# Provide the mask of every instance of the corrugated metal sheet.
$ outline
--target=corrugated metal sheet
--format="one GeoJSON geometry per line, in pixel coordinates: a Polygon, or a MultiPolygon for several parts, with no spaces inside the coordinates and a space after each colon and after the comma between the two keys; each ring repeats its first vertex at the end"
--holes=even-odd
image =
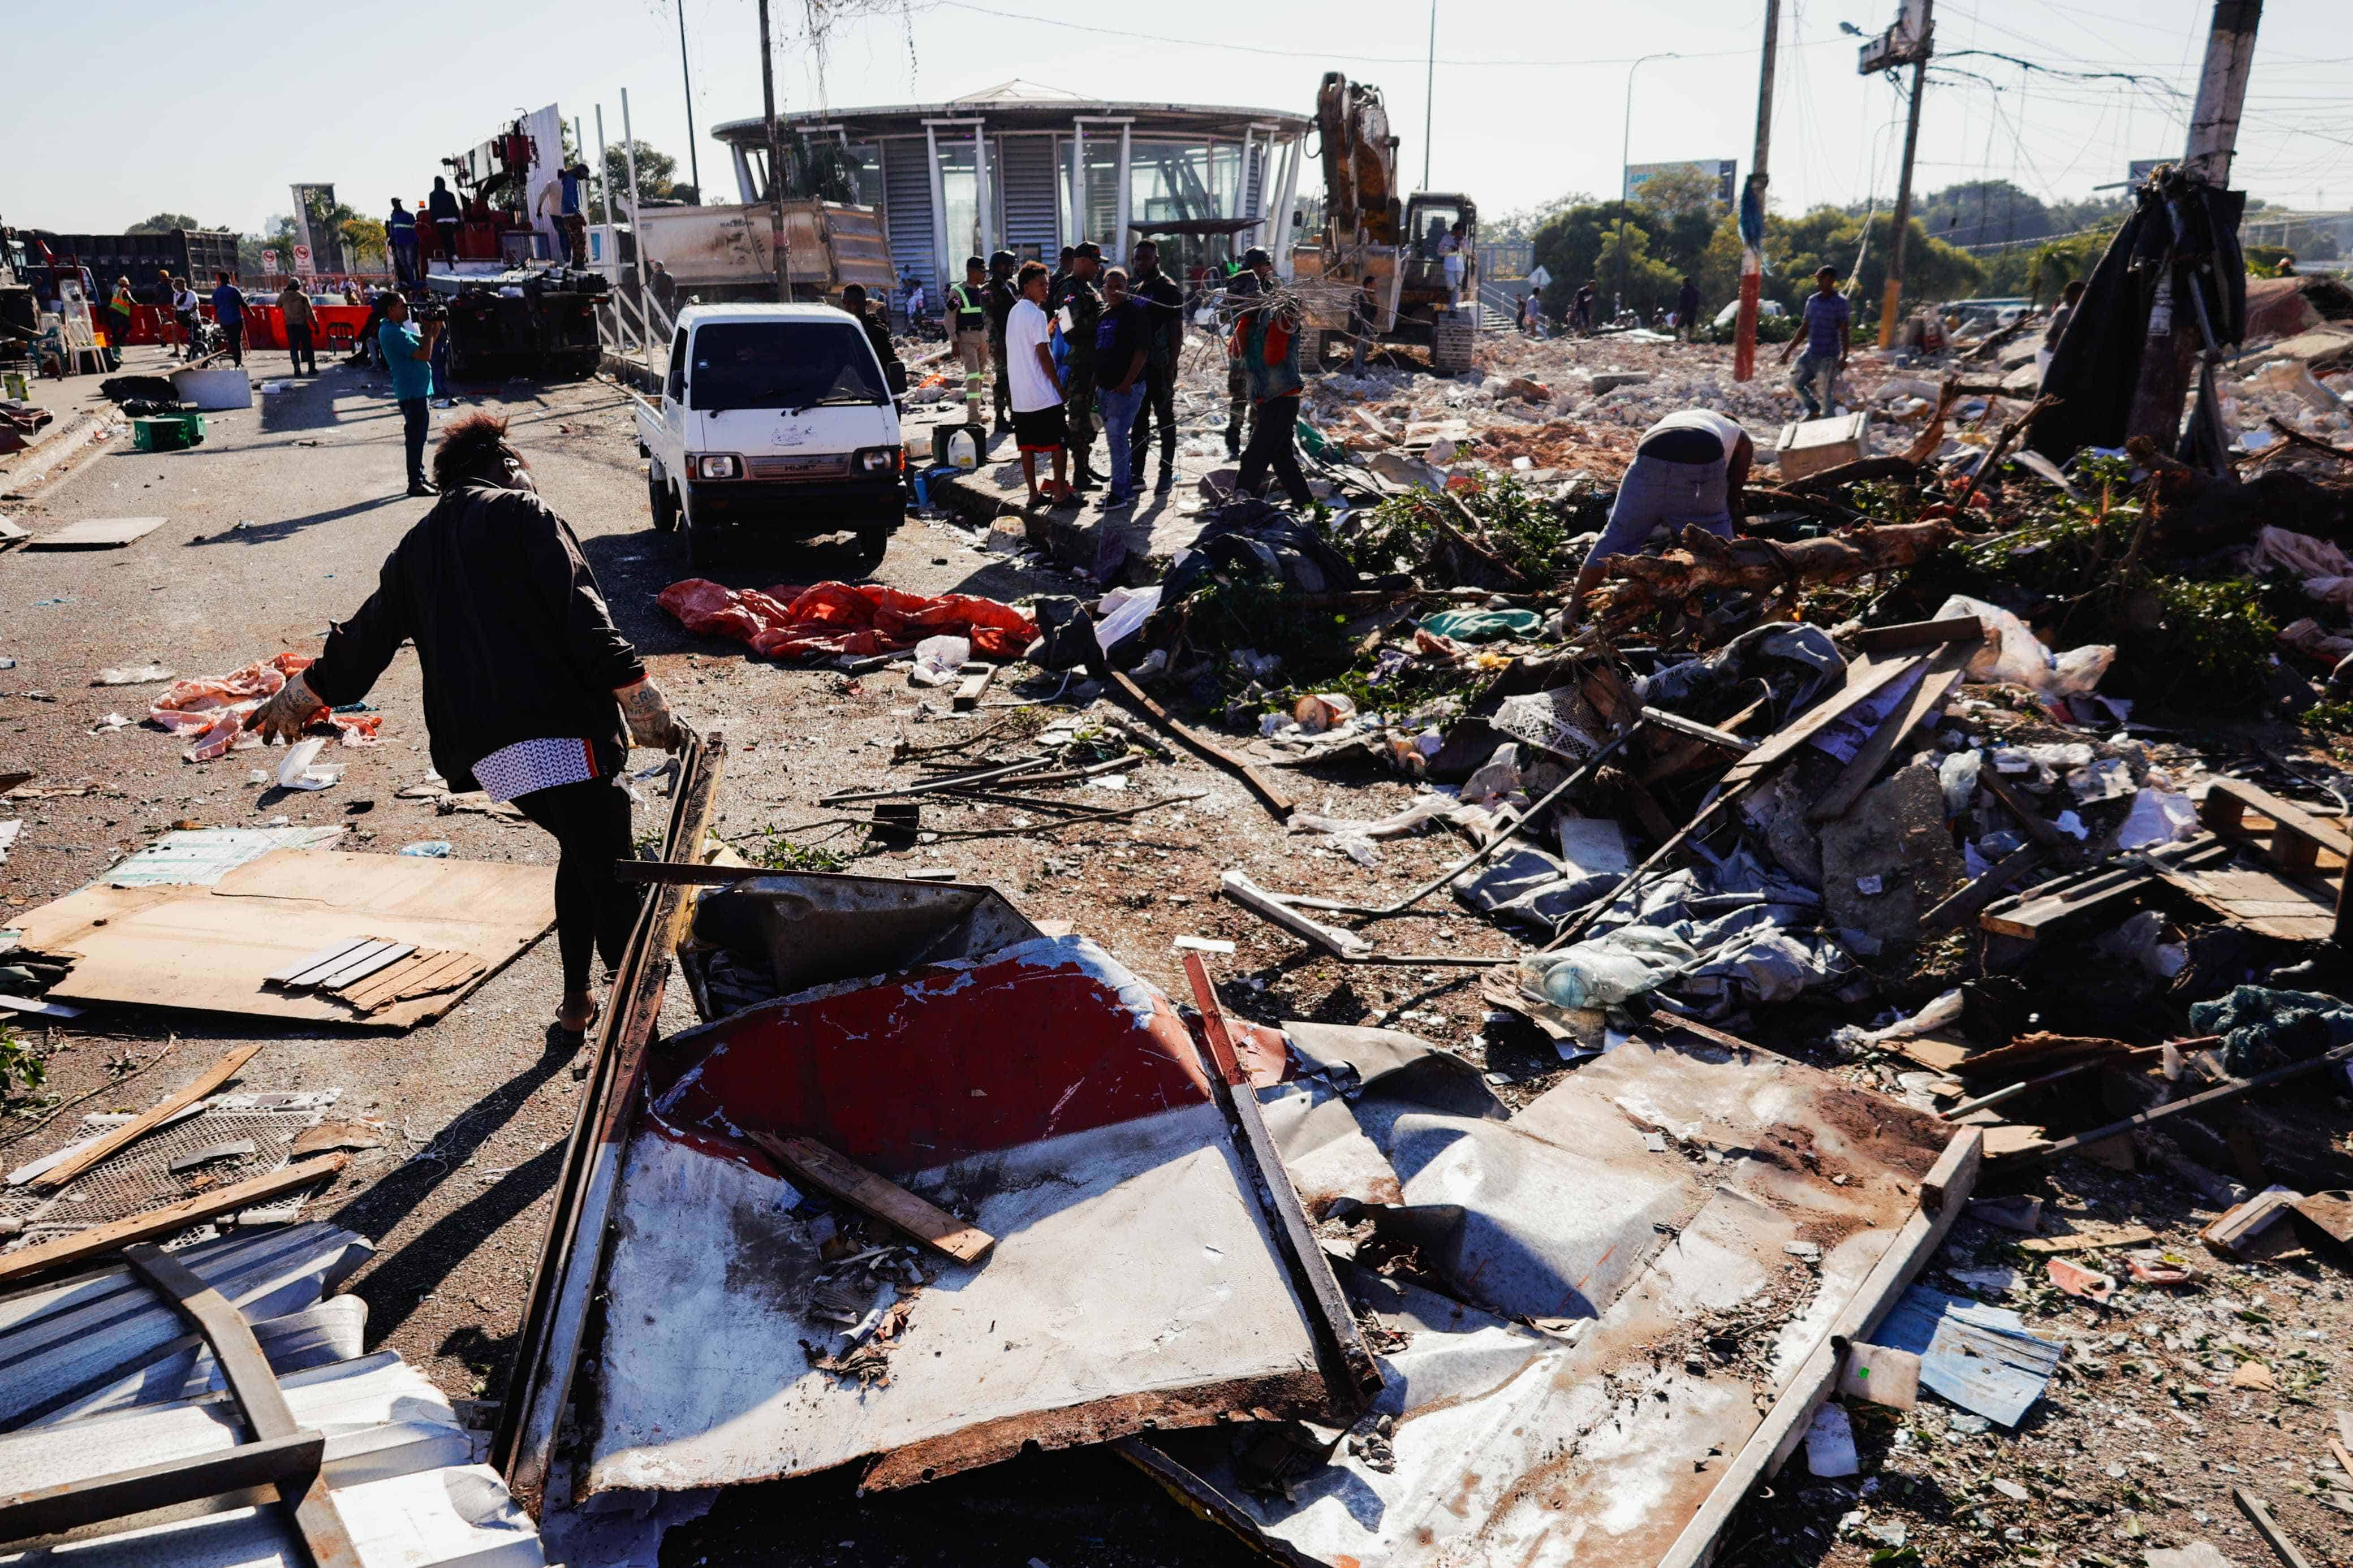
{"type": "Polygon", "coordinates": [[[881,151],[885,219],[892,260],[900,276],[922,278],[930,292],[937,296],[928,146],[923,138],[890,138],[880,142],[881,151]]]}
{"type": "Polygon", "coordinates": [[[1208,1423],[1238,1407],[1325,1419],[1349,1404],[1324,1383],[1316,1327],[1189,1032],[1167,1001],[1082,938],[1039,939],[979,958],[929,965],[888,982],[829,985],[723,1019],[662,1058],[624,1169],[606,1288],[606,1342],[585,1489],[683,1489],[804,1474],[875,1455],[867,1487],[902,1486],[1009,1457],[1029,1443],[1052,1447],[1208,1423]],[[885,1384],[849,1390],[811,1363],[817,1353],[846,1348],[808,1315],[822,1265],[811,1211],[743,1133],[810,1137],[963,1215],[997,1239],[977,1265],[928,1259],[885,1384]]]}
{"type": "Polygon", "coordinates": [[[1001,205],[1001,227],[1005,247],[1019,255],[1024,246],[1034,247],[1036,254],[1051,265],[1059,248],[1059,184],[1056,137],[1039,135],[998,137],[992,146],[1001,205]]]}
{"type": "Polygon", "coordinates": [[[2064,1344],[2026,1331],[2019,1313],[1917,1286],[1907,1291],[1872,1339],[1875,1343],[1922,1356],[1921,1384],[1958,1406],[2014,1427],[2047,1387],[2064,1353],[2064,1344]]]}
{"type": "MultiPolygon", "coordinates": [[[[357,1302],[322,1302],[319,1296],[369,1255],[365,1241],[326,1224],[244,1230],[178,1248],[173,1256],[238,1308],[255,1327],[297,1427],[324,1436],[321,1474],[360,1568],[543,1568],[536,1530],[493,1471],[470,1463],[476,1443],[438,1390],[394,1352],[288,1365],[356,1342],[364,1315],[357,1302]]],[[[251,1441],[237,1402],[216,1391],[212,1355],[191,1348],[183,1321],[159,1294],[118,1267],[46,1284],[0,1300],[0,1392],[18,1429],[0,1436],[0,1491],[60,1492],[102,1477],[214,1457],[251,1441]]],[[[0,1568],[67,1562],[91,1568],[311,1568],[311,1558],[276,1490],[210,1496],[35,1541],[0,1542],[0,1568]]]]}
{"type": "MultiPolygon", "coordinates": [[[[1650,1568],[1677,1538],[1830,1321],[1892,1245],[1941,1139],[1930,1119],[1780,1058],[1655,1047],[1635,1041],[1591,1063],[1508,1121],[1386,1110],[1359,1124],[1366,1145],[1390,1162],[1403,1204],[1376,1213],[1384,1231],[1435,1236],[1421,1256],[1447,1288],[1441,1294],[1350,1268],[1341,1279],[1351,1299],[1403,1340],[1380,1340],[1385,1388],[1351,1438],[1273,1489],[1244,1486],[1230,1437],[1180,1435],[1151,1438],[1181,1485],[1207,1499],[1229,1522],[1291,1559],[1367,1568],[1650,1568]],[[1394,1468],[1378,1468],[1359,1440],[1385,1415],[1394,1468]],[[1820,1247],[1818,1267],[1784,1249],[1801,1240],[1820,1247]],[[1542,1308],[1548,1333],[1509,1320],[1542,1308]]],[[[1270,1126],[1285,1099],[1316,1102],[1282,1124],[1326,1135],[1330,1089],[1293,1084],[1268,1092],[1270,1126]]]]}

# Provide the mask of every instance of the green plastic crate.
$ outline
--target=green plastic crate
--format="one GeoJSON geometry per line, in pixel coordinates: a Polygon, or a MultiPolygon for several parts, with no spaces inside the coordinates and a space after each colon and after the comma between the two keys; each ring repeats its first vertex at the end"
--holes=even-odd
{"type": "Polygon", "coordinates": [[[189,448],[203,444],[206,427],[205,418],[200,413],[185,414],[140,418],[132,420],[134,446],[140,451],[167,451],[189,448]]]}

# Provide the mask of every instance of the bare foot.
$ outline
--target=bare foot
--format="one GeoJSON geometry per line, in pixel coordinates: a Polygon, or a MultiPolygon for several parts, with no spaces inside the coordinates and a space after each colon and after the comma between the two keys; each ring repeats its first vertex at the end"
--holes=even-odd
{"type": "Polygon", "coordinates": [[[584,1033],[596,1021],[598,1009],[592,993],[584,990],[566,994],[562,1001],[556,1019],[557,1028],[575,1034],[584,1033]]]}

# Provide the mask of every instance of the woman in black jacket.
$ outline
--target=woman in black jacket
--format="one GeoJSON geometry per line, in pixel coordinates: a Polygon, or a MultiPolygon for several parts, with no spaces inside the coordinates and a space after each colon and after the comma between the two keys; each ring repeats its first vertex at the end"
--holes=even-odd
{"type": "Polygon", "coordinates": [[[637,890],[619,882],[614,865],[633,856],[628,797],[618,780],[628,744],[676,750],[684,738],[630,643],[617,630],[575,533],[540,498],[524,462],[505,441],[505,421],[479,414],[451,426],[435,453],[435,476],[442,499],[385,560],[377,589],[349,621],[334,625],[320,660],[296,675],[257,713],[254,727],[266,738],[295,739],[322,709],[360,701],[406,639],[417,648],[431,759],[454,792],[484,790],[493,801],[510,801],[559,841],[554,904],[565,987],[558,1026],[582,1032],[596,1013],[588,976],[592,948],[617,965],[637,912],[637,890]]]}

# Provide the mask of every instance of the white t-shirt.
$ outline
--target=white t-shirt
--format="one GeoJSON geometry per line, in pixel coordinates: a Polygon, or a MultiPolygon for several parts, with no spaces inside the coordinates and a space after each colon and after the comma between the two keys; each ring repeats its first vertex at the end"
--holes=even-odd
{"type": "Polygon", "coordinates": [[[1006,332],[1008,372],[1011,379],[1011,404],[1016,413],[1034,413],[1063,402],[1060,388],[1039,363],[1037,348],[1050,344],[1050,320],[1042,308],[1025,297],[1017,301],[1008,314],[1006,332]]]}

